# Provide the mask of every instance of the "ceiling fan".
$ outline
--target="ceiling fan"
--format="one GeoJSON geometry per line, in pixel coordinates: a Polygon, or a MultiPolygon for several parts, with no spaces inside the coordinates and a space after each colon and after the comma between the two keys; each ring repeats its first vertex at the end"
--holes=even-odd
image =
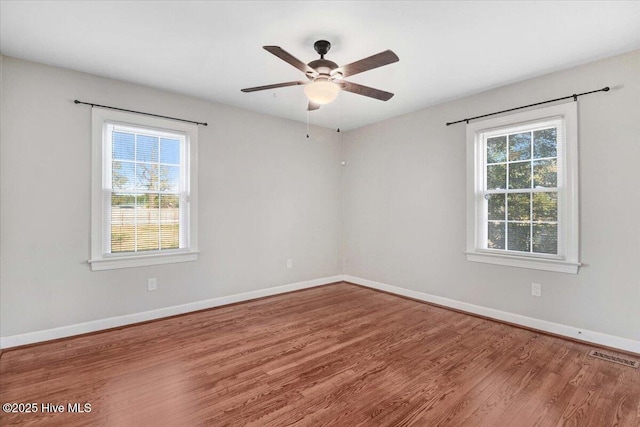
{"type": "Polygon", "coordinates": [[[392,50],[387,50],[344,66],[339,66],[334,62],[323,58],[331,48],[331,43],[325,40],[319,40],[314,43],[314,48],[321,57],[306,64],[293,56],[278,46],[263,46],[264,49],[303,72],[309,81],[294,81],[242,89],[241,92],[251,92],[298,85],[305,85],[304,91],[309,100],[308,111],[317,110],[322,105],[332,102],[342,90],[384,101],[389,100],[395,94],[343,80],[343,78],[399,61],[398,57],[392,50]]]}

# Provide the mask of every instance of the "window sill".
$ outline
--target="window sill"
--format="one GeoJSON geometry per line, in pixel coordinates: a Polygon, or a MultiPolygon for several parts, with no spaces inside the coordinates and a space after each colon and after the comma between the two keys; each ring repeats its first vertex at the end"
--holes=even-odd
{"type": "Polygon", "coordinates": [[[138,267],[174,263],[196,261],[200,252],[194,251],[189,252],[178,252],[163,254],[135,255],[136,256],[121,256],[97,259],[93,259],[88,261],[91,266],[92,271],[96,271],[116,269],[138,267]]]}
{"type": "Polygon", "coordinates": [[[577,274],[581,263],[577,262],[568,262],[563,260],[559,260],[527,257],[510,255],[488,253],[476,252],[465,252],[467,256],[468,261],[515,267],[549,271],[573,274],[577,274]]]}

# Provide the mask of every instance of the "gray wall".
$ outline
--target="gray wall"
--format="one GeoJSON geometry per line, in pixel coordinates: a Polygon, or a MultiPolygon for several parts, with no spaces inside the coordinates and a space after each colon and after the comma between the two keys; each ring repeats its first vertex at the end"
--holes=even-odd
{"type": "Polygon", "coordinates": [[[342,134],[326,129],[312,129],[313,140],[305,139],[305,125],[152,89],[1,56],[0,163],[1,223],[0,336],[10,336],[335,275],[341,273],[526,316],[640,341],[640,277],[637,264],[640,257],[640,181],[636,175],[640,153],[640,50],[631,53],[497,89],[342,134]],[[613,91],[580,98],[581,259],[585,264],[578,276],[466,262],[465,255],[465,125],[443,126],[447,121],[605,86],[613,91]],[[199,134],[199,244],[202,254],[197,262],[91,273],[88,265],[90,230],[90,108],[72,104],[74,98],[210,122],[199,134]],[[530,297],[530,282],[543,283],[543,298],[530,297]],[[158,278],[158,292],[146,291],[146,278],[158,278]],[[286,270],[286,258],[294,259],[294,269],[286,270]]]}
{"type": "Polygon", "coordinates": [[[304,124],[256,114],[184,96],[2,56],[2,95],[0,115],[1,226],[0,335],[9,336],[208,299],[335,275],[341,273],[341,147],[338,134],[328,129],[312,128],[312,139],[308,141],[304,124]],[[90,217],[91,107],[74,105],[74,99],[208,122],[208,127],[199,127],[199,260],[194,262],[98,272],[89,269],[90,217]],[[158,291],[147,292],[146,283],[148,277],[158,278],[158,291]],[[293,258],[293,269],[286,269],[286,258],[293,258]]]}
{"type": "Polygon", "coordinates": [[[350,275],[473,304],[640,341],[640,180],[637,175],[640,168],[640,50],[631,53],[503,87],[376,124],[347,133],[345,140],[346,159],[343,219],[346,272],[350,275]],[[585,264],[578,275],[574,275],[467,262],[465,256],[465,124],[445,127],[445,122],[599,88],[610,85],[613,91],[582,97],[579,101],[579,164],[580,169],[581,261],[585,264]],[[529,288],[532,281],[543,285],[543,298],[531,297],[529,288]]]}

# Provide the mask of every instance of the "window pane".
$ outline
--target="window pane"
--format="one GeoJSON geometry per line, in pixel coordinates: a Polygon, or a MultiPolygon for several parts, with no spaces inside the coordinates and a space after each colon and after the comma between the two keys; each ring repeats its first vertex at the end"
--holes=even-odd
{"type": "Polygon", "coordinates": [[[135,249],[135,196],[132,195],[112,193],[111,220],[111,253],[124,252],[133,252],[135,249]]]}
{"type": "Polygon", "coordinates": [[[164,249],[179,248],[179,226],[180,222],[179,211],[179,196],[173,195],[160,195],[160,220],[161,224],[160,228],[161,238],[161,248],[164,249]]]}
{"type": "Polygon", "coordinates": [[[551,254],[557,254],[557,224],[533,224],[533,252],[551,254]]]}
{"type": "Polygon", "coordinates": [[[159,223],[153,224],[146,224],[138,225],[138,242],[137,249],[138,251],[155,250],[159,250],[159,223]]]}
{"type": "Polygon", "coordinates": [[[505,249],[505,227],[506,223],[503,221],[488,221],[487,240],[487,247],[493,249],[505,249]]]}
{"type": "Polygon", "coordinates": [[[136,201],[136,196],[131,194],[123,193],[118,193],[114,192],[112,195],[112,208],[124,209],[127,211],[122,213],[125,215],[125,218],[129,218],[129,214],[133,213],[132,209],[135,207],[136,201]]]}
{"type": "Polygon", "coordinates": [[[492,194],[488,196],[488,220],[505,220],[505,194],[492,194]]]}
{"type": "Polygon", "coordinates": [[[508,223],[508,250],[517,251],[530,252],[530,227],[529,223],[508,223]]]}
{"type": "Polygon", "coordinates": [[[537,131],[534,131],[534,158],[555,157],[557,156],[557,128],[551,128],[537,131]]]}
{"type": "Polygon", "coordinates": [[[488,138],[487,141],[487,164],[492,163],[506,162],[506,136],[500,136],[502,137],[488,138]]]}
{"type": "Polygon", "coordinates": [[[179,223],[161,223],[161,249],[179,249],[179,223]]]}
{"type": "Polygon", "coordinates": [[[524,160],[530,159],[531,155],[531,131],[526,133],[522,133],[509,135],[509,161],[513,161],[524,160]]]}
{"type": "Polygon", "coordinates": [[[137,251],[152,250],[159,250],[159,194],[145,194],[138,197],[138,203],[136,207],[137,225],[137,251]]]}
{"type": "Polygon", "coordinates": [[[171,191],[175,192],[179,191],[180,177],[180,166],[171,166],[161,165],[159,169],[160,170],[159,183],[159,191],[171,191]]]}
{"type": "Polygon", "coordinates": [[[160,214],[156,211],[159,207],[160,195],[156,193],[149,193],[147,194],[143,194],[138,196],[138,207],[141,208],[148,209],[148,211],[143,211],[147,214],[144,216],[139,216],[138,219],[139,221],[146,220],[153,220],[157,222],[159,218],[158,215],[160,214]]]}
{"type": "Polygon", "coordinates": [[[557,193],[548,193],[534,193],[533,198],[533,221],[540,221],[557,222],[558,218],[557,193]]]}
{"type": "Polygon", "coordinates": [[[157,164],[141,163],[136,163],[136,188],[140,190],[150,190],[154,191],[158,189],[159,179],[158,173],[159,171],[159,167],[157,164]]]}
{"type": "Polygon", "coordinates": [[[125,189],[133,189],[135,184],[134,175],[135,168],[134,163],[127,162],[113,161],[112,164],[112,187],[114,190],[125,189]]]}
{"type": "Polygon", "coordinates": [[[509,164],[509,189],[527,189],[531,188],[531,162],[523,162],[521,163],[517,163],[509,164]]]}
{"type": "Polygon", "coordinates": [[[158,155],[159,151],[158,142],[158,138],[144,135],[137,135],[136,156],[136,161],[151,162],[158,162],[158,155]]]}
{"type": "Polygon", "coordinates": [[[553,188],[557,187],[557,159],[549,159],[547,160],[539,160],[533,162],[534,174],[534,186],[537,187],[553,188]]]}
{"type": "Polygon", "coordinates": [[[508,221],[528,221],[530,218],[530,193],[519,193],[515,194],[508,194],[508,221]]]}
{"type": "Polygon", "coordinates": [[[487,166],[487,190],[496,189],[506,189],[506,164],[502,164],[498,165],[491,165],[487,166]]]}
{"type": "Polygon", "coordinates": [[[124,160],[134,160],[135,135],[130,133],[118,132],[113,131],[112,136],[112,155],[113,159],[124,160]]]}
{"type": "Polygon", "coordinates": [[[170,139],[160,138],[160,162],[165,163],[179,165],[180,163],[180,141],[176,139],[170,139]]]}

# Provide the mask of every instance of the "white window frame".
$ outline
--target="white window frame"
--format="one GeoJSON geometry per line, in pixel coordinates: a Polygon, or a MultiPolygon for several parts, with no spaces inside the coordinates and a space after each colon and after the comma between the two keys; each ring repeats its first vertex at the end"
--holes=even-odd
{"type": "Polygon", "coordinates": [[[566,273],[577,274],[580,266],[579,257],[578,139],[577,102],[566,103],[488,119],[467,124],[467,242],[466,255],[468,261],[566,273]],[[496,131],[517,130],[518,126],[526,126],[551,120],[560,120],[564,137],[564,143],[558,145],[558,255],[550,255],[501,250],[487,249],[484,229],[486,225],[485,202],[485,192],[486,156],[484,148],[484,139],[496,131]]]}
{"type": "Polygon", "coordinates": [[[93,271],[146,266],[180,262],[195,261],[198,257],[198,245],[197,160],[197,150],[198,132],[197,125],[189,123],[132,113],[93,107],[92,112],[92,174],[91,257],[88,261],[93,271]],[[109,137],[114,126],[148,129],[152,133],[161,134],[165,132],[184,135],[184,165],[186,172],[181,179],[182,192],[181,203],[185,205],[181,215],[180,248],[140,252],[110,253],[110,231],[111,181],[111,167],[109,150],[111,146],[109,137]]]}

